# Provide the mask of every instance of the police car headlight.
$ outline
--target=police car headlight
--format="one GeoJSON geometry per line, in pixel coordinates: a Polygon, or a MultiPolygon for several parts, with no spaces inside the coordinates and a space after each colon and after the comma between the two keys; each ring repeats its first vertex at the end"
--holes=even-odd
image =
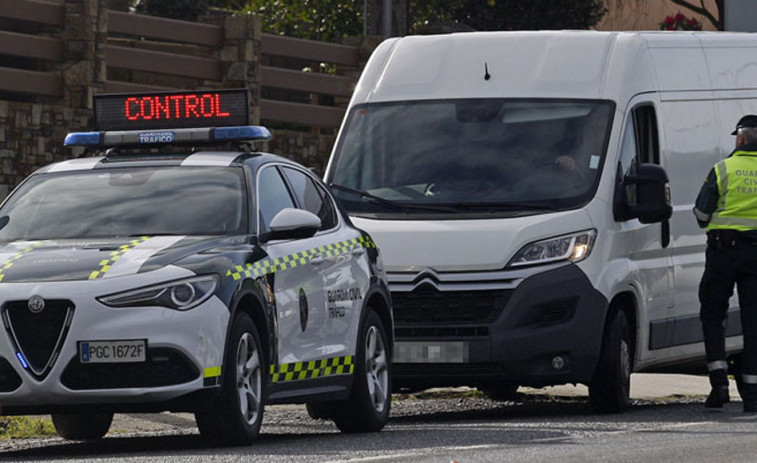
{"type": "Polygon", "coordinates": [[[161,284],[100,297],[96,298],[100,302],[111,307],[135,307],[156,306],[179,310],[188,310],[200,304],[212,296],[218,284],[218,277],[214,275],[205,275],[161,284]]]}
{"type": "Polygon", "coordinates": [[[515,267],[550,263],[562,261],[578,262],[589,256],[596,238],[596,230],[592,229],[571,234],[552,238],[528,244],[518,251],[508,265],[508,267],[515,267]]]}

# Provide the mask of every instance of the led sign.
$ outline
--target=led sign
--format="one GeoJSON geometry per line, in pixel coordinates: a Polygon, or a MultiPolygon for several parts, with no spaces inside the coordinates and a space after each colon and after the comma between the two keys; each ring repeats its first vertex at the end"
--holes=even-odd
{"type": "Polygon", "coordinates": [[[188,92],[165,92],[157,93],[96,95],[94,99],[95,121],[96,129],[101,131],[214,127],[243,126],[250,124],[249,92],[245,89],[219,90],[188,92]]]}

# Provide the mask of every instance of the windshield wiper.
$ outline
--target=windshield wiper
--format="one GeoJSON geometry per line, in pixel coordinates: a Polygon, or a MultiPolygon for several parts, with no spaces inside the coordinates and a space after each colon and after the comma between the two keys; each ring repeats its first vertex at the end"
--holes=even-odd
{"type": "Polygon", "coordinates": [[[366,191],[359,190],[344,186],[332,183],[328,187],[338,190],[354,194],[373,202],[379,204],[392,208],[405,211],[411,209],[441,212],[455,212],[457,208],[446,205],[426,205],[414,203],[403,203],[387,199],[373,194],[366,191]]]}
{"type": "Polygon", "coordinates": [[[559,208],[552,204],[546,203],[524,202],[459,202],[457,203],[443,203],[442,206],[457,208],[455,209],[470,210],[489,209],[490,211],[503,209],[512,210],[558,210],[559,208]]]}

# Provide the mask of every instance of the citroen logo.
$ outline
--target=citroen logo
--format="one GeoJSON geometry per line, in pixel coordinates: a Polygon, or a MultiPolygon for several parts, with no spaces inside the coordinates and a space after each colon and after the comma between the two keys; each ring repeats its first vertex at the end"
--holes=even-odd
{"type": "Polygon", "coordinates": [[[35,295],[30,298],[28,302],[28,307],[31,313],[40,313],[45,307],[45,299],[40,296],[35,295]]]}

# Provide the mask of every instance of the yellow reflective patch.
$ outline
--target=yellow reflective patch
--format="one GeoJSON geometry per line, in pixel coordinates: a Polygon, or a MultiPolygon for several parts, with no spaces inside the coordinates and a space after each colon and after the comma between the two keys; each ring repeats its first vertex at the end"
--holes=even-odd
{"type": "Polygon", "coordinates": [[[244,277],[249,278],[263,276],[272,273],[289,269],[309,263],[312,259],[321,255],[328,257],[334,257],[351,252],[356,248],[361,247],[368,249],[377,247],[370,237],[362,236],[361,237],[343,241],[344,242],[334,243],[276,258],[267,258],[252,264],[248,263],[243,266],[238,265],[227,271],[226,276],[230,277],[236,281],[244,277]]]}
{"type": "Polygon", "coordinates": [[[111,268],[111,266],[127,252],[139,244],[149,239],[149,236],[143,236],[136,239],[132,240],[125,244],[120,245],[117,250],[110,253],[111,258],[102,260],[99,264],[101,268],[91,273],[89,277],[90,280],[103,277],[107,271],[111,268]]]}
{"type": "Polygon", "coordinates": [[[271,364],[270,373],[273,383],[286,382],[290,381],[311,379],[328,376],[337,375],[350,374],[354,372],[353,356],[344,356],[312,361],[283,364],[276,366],[271,364]]]}

